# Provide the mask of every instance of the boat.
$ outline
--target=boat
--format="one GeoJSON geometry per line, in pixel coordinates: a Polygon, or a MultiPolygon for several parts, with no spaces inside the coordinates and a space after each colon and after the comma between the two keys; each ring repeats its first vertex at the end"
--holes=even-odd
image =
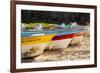
{"type": "Polygon", "coordinates": [[[82,29],[69,29],[71,30],[67,29],[69,30],[49,30],[38,32],[40,31],[28,31],[30,32],[26,31],[23,31],[21,34],[22,38],[21,38],[22,52],[23,53],[24,53],[29,49],[33,47],[36,48],[43,49],[44,50],[47,46],[48,48],[48,43],[50,47],[51,45],[49,44],[52,44],[52,48],[66,48],[72,40],[73,37],[75,37],[75,35],[83,31],[82,29]]]}
{"type": "MultiPolygon", "coordinates": [[[[84,29],[79,27],[75,28],[64,28],[66,27],[62,28],[64,27],[53,29],[41,29],[42,27],[38,29],[36,29],[40,26],[41,26],[40,24],[37,28],[28,30],[23,30],[21,33],[21,38],[22,36],[21,41],[21,50],[23,55],[24,53],[24,57],[32,56],[36,56],[40,54],[46,49],[48,48],[49,49],[58,49],[67,48],[67,46],[71,43],[72,45],[74,41],[75,43],[75,39],[76,40],[84,37],[82,36],[76,36],[79,35],[82,31],[83,33],[84,29]]],[[[80,41],[79,39],[78,43],[80,41]]]]}
{"type": "Polygon", "coordinates": [[[83,34],[81,34],[84,31],[82,29],[73,29],[73,30],[71,29],[70,30],[64,30],[60,32],[57,34],[52,38],[52,43],[53,43],[53,45],[52,48],[59,49],[59,48],[67,48],[67,47],[69,44],[74,44],[73,42],[75,42],[76,45],[76,42],[80,42],[83,39],[83,34]],[[79,34],[80,34],[80,35],[79,34]],[[77,40],[77,41],[76,41],[77,40]]]}
{"type": "Polygon", "coordinates": [[[22,51],[22,53],[26,53],[26,51],[27,51],[33,48],[33,49],[37,49],[41,50],[41,52],[45,49],[48,44],[54,36],[54,34],[47,35],[41,34],[34,34],[34,37],[33,35],[32,37],[33,34],[33,33],[28,32],[24,32],[21,39],[22,51]],[[27,36],[25,36],[25,34],[28,35],[32,34],[31,36],[27,36]],[[23,36],[24,35],[24,38],[23,36]]]}

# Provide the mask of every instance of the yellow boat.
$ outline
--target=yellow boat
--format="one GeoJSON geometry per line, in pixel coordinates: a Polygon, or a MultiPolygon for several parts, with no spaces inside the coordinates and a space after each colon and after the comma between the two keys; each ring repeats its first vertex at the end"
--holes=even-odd
{"type": "Polygon", "coordinates": [[[22,37],[21,40],[21,46],[22,44],[21,48],[22,47],[21,51],[22,49],[22,54],[26,53],[27,52],[29,51],[27,50],[34,49],[35,49],[35,52],[37,50],[39,52],[36,52],[32,53],[32,56],[34,56],[42,53],[47,46],[50,41],[52,41],[52,39],[54,36],[54,34],[49,34],[51,35],[44,35],[34,36],[22,37]]]}

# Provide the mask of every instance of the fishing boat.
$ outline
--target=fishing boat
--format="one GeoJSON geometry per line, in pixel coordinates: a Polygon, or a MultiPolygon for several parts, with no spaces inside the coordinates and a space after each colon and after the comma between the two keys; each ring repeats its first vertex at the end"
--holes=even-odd
{"type": "Polygon", "coordinates": [[[55,35],[52,39],[53,46],[51,47],[56,49],[63,48],[68,48],[66,47],[70,44],[75,44],[79,42],[83,39],[83,34],[80,34],[84,31],[81,29],[72,29],[68,30],[65,30],[61,31],[55,35]]]}
{"type": "Polygon", "coordinates": [[[24,53],[28,50],[32,48],[36,48],[41,49],[42,52],[46,47],[51,46],[53,47],[51,48],[66,48],[72,40],[72,38],[76,37],[76,33],[77,34],[83,31],[82,29],[69,29],[67,30],[63,29],[65,30],[61,29],[59,30],[48,30],[44,31],[46,30],[40,32],[38,31],[23,31],[21,34],[22,38],[21,38],[22,52],[23,53],[24,53]],[[50,45],[51,44],[53,45],[50,45]]]}
{"type": "Polygon", "coordinates": [[[35,34],[30,32],[22,32],[21,44],[22,46],[22,53],[26,53],[26,51],[29,51],[27,50],[34,48],[32,49],[37,49],[41,50],[41,52],[45,49],[48,44],[54,36],[54,34],[46,35],[42,34],[44,33],[39,34],[35,34]],[[30,36],[30,34],[31,34],[31,35],[30,36]],[[33,36],[33,34],[34,34],[34,35],[33,36]],[[26,35],[27,35],[27,36],[26,37],[26,35]],[[24,36],[24,37],[23,38],[23,36],[24,36]]]}
{"type": "Polygon", "coordinates": [[[36,56],[42,53],[43,53],[44,50],[48,48],[49,49],[57,49],[68,48],[66,47],[70,44],[77,43],[74,41],[79,40],[76,42],[82,41],[80,40],[84,37],[79,35],[81,34],[80,33],[84,31],[83,28],[78,27],[76,28],[69,28],[69,25],[67,29],[66,27],[68,26],[63,26],[59,27],[61,26],[56,26],[55,29],[42,29],[42,26],[40,24],[34,29],[27,30],[23,30],[21,33],[21,38],[22,36],[21,41],[22,54],[24,54],[24,57],[32,56],[36,56]],[[40,25],[41,27],[40,29],[40,25]]]}

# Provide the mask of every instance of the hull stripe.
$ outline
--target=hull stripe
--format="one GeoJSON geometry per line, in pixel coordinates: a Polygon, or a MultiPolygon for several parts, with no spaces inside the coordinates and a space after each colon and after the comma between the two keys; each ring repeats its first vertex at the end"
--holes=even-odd
{"type": "Polygon", "coordinates": [[[55,40],[59,40],[71,38],[75,37],[75,34],[67,34],[59,36],[55,36],[51,39],[54,41],[55,40]]]}

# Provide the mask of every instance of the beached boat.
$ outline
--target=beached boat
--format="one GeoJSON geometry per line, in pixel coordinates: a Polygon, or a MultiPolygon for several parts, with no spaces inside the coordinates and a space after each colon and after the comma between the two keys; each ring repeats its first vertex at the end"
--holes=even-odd
{"type": "Polygon", "coordinates": [[[66,48],[72,40],[73,36],[74,38],[76,34],[81,32],[84,30],[80,29],[66,29],[68,30],[64,29],[60,29],[58,30],[51,30],[37,31],[23,31],[21,34],[22,38],[21,38],[22,52],[22,53],[26,53],[26,51],[27,51],[34,48],[35,49],[39,49],[40,52],[37,54],[34,53],[34,55],[37,55],[43,52],[45,48],[49,47],[50,49],[50,47],[53,48],[66,48]]]}
{"type": "Polygon", "coordinates": [[[42,52],[46,49],[55,49],[68,48],[66,47],[70,44],[76,43],[76,40],[79,39],[77,42],[80,42],[83,37],[84,36],[76,36],[79,35],[82,31],[83,33],[83,29],[79,27],[75,28],[71,27],[70,29],[69,26],[70,25],[63,25],[65,24],[61,25],[63,26],[57,25],[54,26],[55,29],[42,29],[42,25],[40,24],[39,24],[35,27],[33,28],[35,29],[26,29],[22,30],[21,35],[22,39],[21,37],[21,46],[22,54],[25,54],[21,56],[24,56],[22,57],[36,56],[42,53],[44,53],[42,52]]]}
{"type": "Polygon", "coordinates": [[[53,42],[52,43],[53,43],[53,45],[52,48],[58,48],[59,49],[59,48],[67,48],[67,47],[71,43],[72,44],[74,42],[76,43],[76,42],[80,42],[83,39],[83,35],[81,35],[79,36],[78,34],[79,34],[84,31],[82,29],[76,29],[75,30],[73,29],[73,30],[72,29],[71,30],[67,30],[67,31],[65,30],[65,31],[62,31],[57,34],[52,39],[53,42]],[[78,35],[78,36],[77,35],[78,35]],[[76,41],[77,40],[77,41],[76,41]]]}
{"type": "MultiPolygon", "coordinates": [[[[54,36],[53,34],[48,35],[40,34],[34,34],[36,36],[32,36],[33,35],[33,32],[31,36],[26,36],[25,37],[25,32],[24,35],[23,33],[24,37],[22,35],[21,41],[22,49],[22,53],[24,53],[28,50],[32,48],[36,49],[34,48],[39,49],[41,49],[41,51],[45,49],[48,44],[54,36]]],[[[26,32],[26,35],[30,35],[32,33],[28,32],[30,33],[26,32]]]]}

